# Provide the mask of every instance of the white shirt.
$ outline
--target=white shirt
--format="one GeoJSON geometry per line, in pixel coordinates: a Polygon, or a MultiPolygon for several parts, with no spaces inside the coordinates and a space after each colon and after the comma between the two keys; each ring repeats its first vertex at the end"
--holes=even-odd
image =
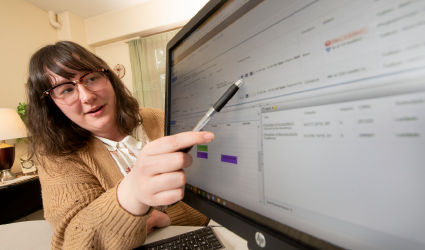
{"type": "Polygon", "coordinates": [[[138,156],[143,147],[149,142],[146,132],[142,124],[141,129],[141,136],[140,141],[136,140],[134,137],[129,135],[119,142],[113,141],[103,137],[95,136],[97,138],[102,141],[107,148],[110,152],[113,158],[114,159],[123,175],[125,176],[131,171],[138,156]]]}
{"type": "MultiPolygon", "coordinates": [[[[126,136],[122,141],[118,142],[101,137],[95,136],[97,138],[102,141],[111,154],[118,166],[124,177],[130,172],[133,167],[136,160],[142,149],[149,141],[146,131],[142,125],[140,130],[138,129],[137,133],[139,136],[140,141],[136,140],[133,136],[126,136]]],[[[162,212],[169,206],[157,206],[156,209],[162,212]]]]}

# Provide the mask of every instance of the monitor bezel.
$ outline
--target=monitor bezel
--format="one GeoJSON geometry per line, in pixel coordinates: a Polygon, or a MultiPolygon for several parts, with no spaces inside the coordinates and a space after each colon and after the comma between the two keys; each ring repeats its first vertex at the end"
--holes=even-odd
{"type": "MultiPolygon", "coordinates": [[[[182,201],[220,224],[241,237],[247,241],[248,249],[316,249],[315,247],[305,244],[300,241],[281,233],[266,225],[261,224],[247,217],[205,199],[185,189],[185,195],[182,201]],[[264,235],[266,242],[265,248],[261,248],[257,245],[255,237],[258,232],[264,235]]],[[[165,104],[165,122],[164,134],[169,136],[171,131],[170,127],[171,89],[171,74],[170,72],[172,60],[172,56],[171,51],[175,48],[194,31],[215,12],[229,0],[210,0],[170,41],[167,45],[166,50],[166,81],[165,104]]]]}
{"type": "Polygon", "coordinates": [[[169,73],[171,68],[170,64],[172,61],[172,55],[170,52],[175,48],[194,31],[204,22],[216,11],[229,0],[210,0],[173,38],[168,42],[166,49],[166,80],[165,103],[165,135],[170,135],[170,122],[169,118],[171,114],[170,113],[170,109],[171,101],[170,103],[171,85],[171,74],[169,73]]]}

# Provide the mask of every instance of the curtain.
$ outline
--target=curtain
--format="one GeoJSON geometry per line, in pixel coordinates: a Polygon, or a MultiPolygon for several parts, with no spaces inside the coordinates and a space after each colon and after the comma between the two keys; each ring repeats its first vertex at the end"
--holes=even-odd
{"type": "Polygon", "coordinates": [[[166,45],[178,32],[181,29],[147,37],[128,41],[132,74],[133,91],[133,95],[138,101],[140,107],[147,107],[156,108],[164,110],[165,102],[165,78],[166,56],[166,45]]]}

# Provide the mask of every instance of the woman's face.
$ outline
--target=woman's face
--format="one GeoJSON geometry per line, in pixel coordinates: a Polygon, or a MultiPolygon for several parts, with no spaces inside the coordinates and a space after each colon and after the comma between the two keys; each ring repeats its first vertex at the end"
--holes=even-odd
{"type": "MultiPolygon", "coordinates": [[[[106,78],[107,83],[106,87],[98,91],[94,92],[79,84],[76,85],[79,92],[79,96],[75,101],[68,105],[59,103],[53,99],[57,105],[68,118],[81,127],[89,131],[94,135],[103,137],[114,140],[120,139],[115,137],[119,135],[116,117],[116,98],[114,90],[108,78],[106,78]]],[[[50,72],[50,74],[54,79],[52,86],[66,82],[77,80],[90,71],[70,71],[76,74],[74,78],[70,79],[65,78],[50,72]]]]}

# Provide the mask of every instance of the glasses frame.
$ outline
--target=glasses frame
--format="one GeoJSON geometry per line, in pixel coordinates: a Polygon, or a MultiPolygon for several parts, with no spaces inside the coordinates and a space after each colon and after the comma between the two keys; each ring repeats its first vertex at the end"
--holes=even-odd
{"type": "MultiPolygon", "coordinates": [[[[79,83],[86,87],[82,82],[83,78],[90,74],[97,72],[101,72],[105,73],[106,76],[110,70],[103,68],[98,70],[97,70],[87,73],[82,76],[77,80],[63,83],[56,85],[53,87],[49,89],[44,91],[42,96],[39,98],[50,97],[53,99],[55,99],[51,96],[51,92],[56,88],[63,85],[68,84],[72,84],[75,88],[77,83],[79,83]]],[[[95,91],[92,92],[101,91],[103,88],[95,91]]],[[[77,90],[78,93],[78,88],[76,88],[77,90]]],[[[106,87],[106,84],[105,85],[106,87]]]]}

